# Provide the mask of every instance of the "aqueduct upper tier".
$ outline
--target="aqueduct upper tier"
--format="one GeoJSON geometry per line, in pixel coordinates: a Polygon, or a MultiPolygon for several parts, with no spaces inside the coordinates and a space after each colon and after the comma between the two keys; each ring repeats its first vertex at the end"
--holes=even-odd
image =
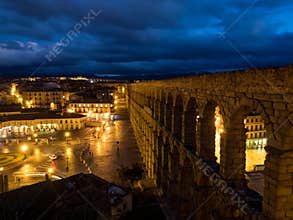
{"type": "Polygon", "coordinates": [[[149,81],[130,84],[128,88],[128,104],[131,120],[140,148],[148,175],[157,185],[168,199],[176,203],[175,208],[177,218],[204,219],[293,219],[293,66],[239,71],[211,74],[205,74],[165,80],[149,81]],[[250,199],[256,198],[247,187],[245,176],[245,138],[244,119],[251,114],[259,114],[264,121],[267,142],[264,175],[264,192],[261,207],[255,208],[250,199]],[[215,115],[215,109],[218,109],[223,119],[223,130],[220,136],[220,162],[216,164],[215,149],[216,142],[215,115]],[[242,207],[234,199],[239,195],[243,203],[242,207]],[[236,192],[237,196],[227,190],[229,186],[236,192]],[[223,186],[219,188],[220,180],[224,182],[223,186]],[[210,195],[214,198],[208,199],[210,195]]]}

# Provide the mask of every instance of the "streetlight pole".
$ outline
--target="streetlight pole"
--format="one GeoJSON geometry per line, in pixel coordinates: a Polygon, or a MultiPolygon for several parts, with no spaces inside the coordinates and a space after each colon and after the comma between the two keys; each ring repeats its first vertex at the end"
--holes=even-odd
{"type": "Polygon", "coordinates": [[[69,169],[69,157],[67,155],[66,160],[67,158],[66,162],[67,160],[66,170],[68,173],[69,169]]]}
{"type": "Polygon", "coordinates": [[[68,138],[70,135],[70,133],[68,132],[65,133],[66,142],[68,145],[68,138]]]}
{"type": "Polygon", "coordinates": [[[28,148],[27,145],[23,145],[21,148],[22,152],[23,151],[25,155],[26,158],[27,156],[26,152],[28,148]]]}

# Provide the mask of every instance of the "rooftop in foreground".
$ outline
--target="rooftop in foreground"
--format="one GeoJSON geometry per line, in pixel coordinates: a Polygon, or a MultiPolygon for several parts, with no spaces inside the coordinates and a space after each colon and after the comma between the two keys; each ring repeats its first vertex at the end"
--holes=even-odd
{"type": "MultiPolygon", "coordinates": [[[[47,181],[28,186],[0,195],[0,219],[36,219],[40,218],[45,219],[112,219],[113,214],[117,214],[115,208],[122,206],[123,207],[131,205],[132,199],[128,197],[130,194],[120,187],[92,174],[79,174],[53,182],[47,181]]],[[[127,209],[126,207],[125,210],[121,210],[121,213],[127,209]]]]}

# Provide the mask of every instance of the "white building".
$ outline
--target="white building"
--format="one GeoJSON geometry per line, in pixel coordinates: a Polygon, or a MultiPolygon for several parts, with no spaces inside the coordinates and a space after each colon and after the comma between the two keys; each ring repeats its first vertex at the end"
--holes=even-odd
{"type": "Polygon", "coordinates": [[[110,119],[113,107],[113,104],[109,102],[99,103],[101,102],[72,102],[68,104],[67,108],[67,112],[72,113],[78,113],[82,114],[86,116],[90,119],[97,120],[101,120],[110,119]]]}
{"type": "Polygon", "coordinates": [[[71,130],[80,129],[85,127],[86,119],[84,115],[69,113],[61,114],[50,112],[43,113],[32,113],[12,114],[0,117],[0,137],[19,136],[31,135],[36,132],[53,132],[59,130],[71,130]]]}

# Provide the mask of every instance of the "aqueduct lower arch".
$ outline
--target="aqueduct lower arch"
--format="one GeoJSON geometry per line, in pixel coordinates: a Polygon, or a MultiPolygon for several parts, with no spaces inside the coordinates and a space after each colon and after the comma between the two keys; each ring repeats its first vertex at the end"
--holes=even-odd
{"type": "Polygon", "coordinates": [[[177,197],[183,201],[176,211],[178,219],[185,218],[202,204],[212,192],[215,192],[212,199],[206,202],[206,205],[193,215],[192,219],[202,219],[202,215],[207,219],[282,219],[293,219],[293,85],[293,66],[272,69],[250,70],[238,72],[194,76],[183,78],[130,84],[128,88],[128,105],[131,119],[145,164],[149,176],[163,192],[166,197],[176,201],[177,197]],[[249,196],[253,192],[247,188],[245,177],[245,141],[244,118],[251,112],[255,112],[261,115],[265,122],[267,142],[264,176],[264,194],[262,198],[262,211],[249,202],[249,196]],[[221,136],[220,164],[216,164],[215,151],[215,143],[214,112],[218,105],[224,122],[224,130],[221,136]],[[245,211],[231,197],[236,198],[236,194],[230,195],[232,191],[237,193],[245,204],[245,211]]]}

